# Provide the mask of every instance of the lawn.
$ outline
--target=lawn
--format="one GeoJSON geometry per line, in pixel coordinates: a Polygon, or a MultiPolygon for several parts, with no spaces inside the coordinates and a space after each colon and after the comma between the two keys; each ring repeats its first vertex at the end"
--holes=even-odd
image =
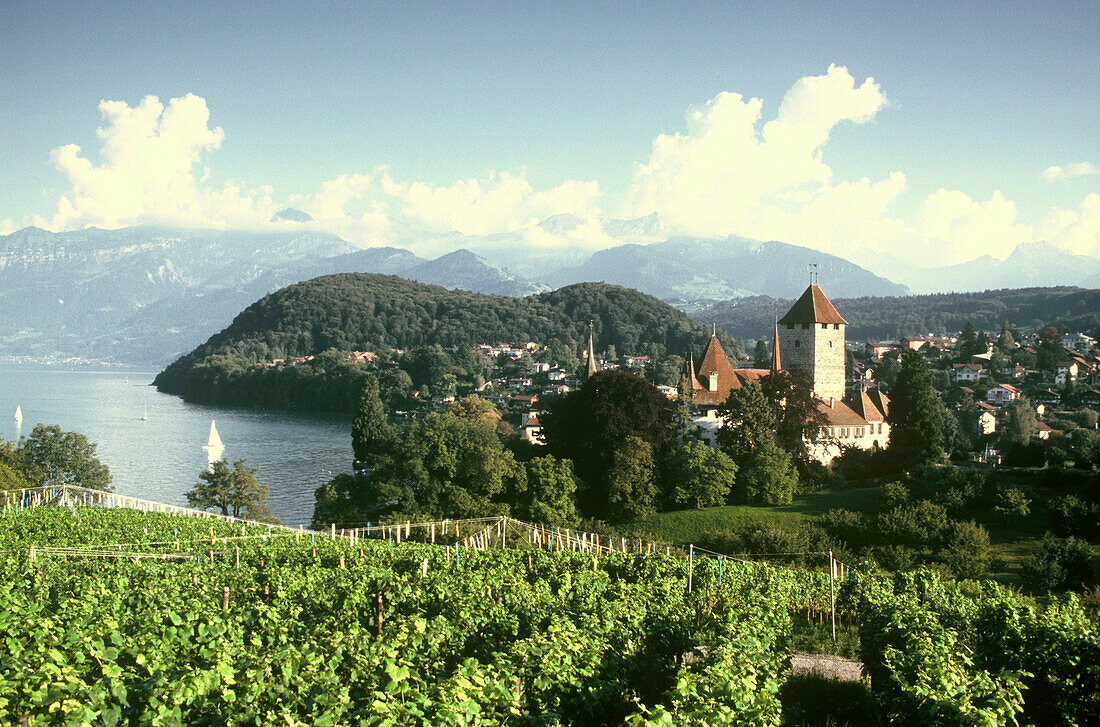
{"type": "Polygon", "coordinates": [[[621,530],[634,535],[651,537],[657,540],[678,544],[687,544],[703,540],[707,534],[738,529],[755,521],[762,521],[784,528],[795,528],[832,509],[847,509],[855,511],[868,511],[874,508],[878,486],[842,490],[798,497],[789,505],[771,507],[757,506],[732,506],[664,512],[623,526],[621,530]]]}

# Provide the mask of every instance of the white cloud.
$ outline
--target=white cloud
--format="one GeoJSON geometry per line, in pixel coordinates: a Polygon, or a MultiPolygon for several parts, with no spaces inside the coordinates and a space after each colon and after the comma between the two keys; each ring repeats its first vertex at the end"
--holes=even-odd
{"type": "Polygon", "coordinates": [[[41,221],[54,230],[86,225],[115,227],[147,221],[215,223],[207,218],[211,207],[226,206],[233,212],[220,222],[233,223],[244,209],[239,188],[229,187],[216,191],[200,190],[196,177],[196,169],[204,153],[218,149],[226,136],[220,127],[209,128],[209,111],[203,98],[189,94],[171,100],[166,108],[155,96],[147,96],[134,108],[121,101],[101,101],[99,109],[105,123],[96,133],[102,144],[99,153],[101,163],[97,165],[83,155],[80,146],[70,144],[54,149],[50,157],[53,165],[69,179],[70,190],[59,199],[56,212],[52,219],[41,221]]]}
{"type": "Polygon", "coordinates": [[[297,198],[292,201],[314,217],[318,225],[327,229],[340,230],[351,239],[366,243],[399,242],[416,235],[487,235],[527,228],[553,215],[567,213],[587,218],[596,213],[600,190],[599,183],[568,180],[551,189],[536,191],[523,175],[507,172],[490,174],[486,177],[459,180],[450,185],[435,185],[423,182],[405,182],[395,179],[387,167],[378,167],[372,175],[358,174],[343,175],[323,183],[317,193],[297,198]]]}
{"type": "Polygon", "coordinates": [[[1080,210],[1055,209],[1039,227],[1039,238],[1074,253],[1100,257],[1100,193],[1090,193],[1081,204],[1080,210]]]}
{"type": "Polygon", "coordinates": [[[923,244],[916,252],[933,266],[959,263],[987,254],[999,259],[1005,259],[1018,244],[1030,242],[1034,239],[1032,227],[1016,222],[1017,212],[1014,203],[1005,199],[999,191],[995,191],[987,202],[977,202],[961,191],[940,189],[926,199],[917,217],[915,229],[923,244]]]}
{"type": "Polygon", "coordinates": [[[1043,171],[1040,176],[1040,179],[1048,183],[1067,180],[1073,178],[1096,175],[1099,170],[1092,164],[1088,162],[1080,162],[1067,165],[1066,167],[1056,166],[1052,166],[1043,171]]]}
{"type": "Polygon", "coordinates": [[[810,191],[828,184],[833,172],[823,159],[821,150],[834,126],[843,121],[866,123],[887,103],[878,85],[870,77],[858,86],[846,68],[833,65],[825,75],[800,79],[786,94],[777,115],[757,132],[763,102],[756,98],[747,100],[737,93],[721,93],[703,107],[687,114],[688,134],[659,135],[653,143],[649,161],[636,165],[626,213],[632,217],[657,211],[678,229],[693,234],[725,234],[752,230],[752,217],[759,213],[768,196],[810,191]]]}
{"type": "MultiPolygon", "coordinates": [[[[763,101],[725,91],[687,114],[685,132],[657,135],[646,162],[635,164],[633,180],[617,212],[624,217],[638,217],[654,212],[676,232],[706,236],[734,234],[810,246],[881,270],[897,262],[925,267],[961,262],[985,254],[1003,258],[1019,243],[1042,239],[1076,252],[1100,256],[1100,194],[1090,194],[1078,209],[1054,209],[1035,229],[1019,220],[1015,204],[995,191],[987,201],[975,200],[961,190],[939,189],[916,206],[904,220],[893,208],[910,193],[905,173],[894,170],[881,179],[837,180],[824,152],[833,129],[841,123],[866,124],[888,103],[880,86],[870,77],[858,83],[845,67],[832,65],[825,74],[800,79],[786,92],[773,120],[762,120],[763,101]]],[[[325,230],[360,244],[401,244],[425,252],[445,252],[471,236],[487,236],[481,247],[516,245],[516,239],[534,256],[554,250],[591,250],[618,244],[602,226],[603,191],[597,181],[566,180],[548,189],[535,189],[522,171],[497,171],[444,184],[398,179],[387,165],[347,173],[322,182],[313,192],[281,198],[270,186],[211,180],[203,161],[222,146],[226,133],[212,124],[205,99],[189,94],[166,105],[151,95],[132,107],[121,101],[102,101],[97,162],[72,143],[52,150],[51,161],[70,183],[51,218],[25,218],[22,222],[57,230],[92,225],[111,227],[150,222],[185,226],[325,230]],[[315,222],[271,221],[274,212],[288,203],[309,213],[315,222]],[[559,213],[576,216],[576,223],[547,229],[535,225],[559,213]]],[[[1045,170],[1041,177],[1049,182],[1098,173],[1091,163],[1083,162],[1045,170]]],[[[15,231],[14,221],[0,220],[0,235],[15,231]]]]}

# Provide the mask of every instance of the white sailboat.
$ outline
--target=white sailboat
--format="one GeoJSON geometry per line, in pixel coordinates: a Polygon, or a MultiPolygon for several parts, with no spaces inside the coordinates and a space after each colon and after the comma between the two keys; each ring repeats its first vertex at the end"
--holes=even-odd
{"type": "Polygon", "coordinates": [[[208,463],[211,465],[220,459],[225,448],[221,438],[216,428],[215,421],[212,419],[210,427],[207,444],[201,448],[207,453],[208,463]]]}
{"type": "Polygon", "coordinates": [[[14,419],[16,423],[17,427],[21,427],[23,419],[23,415],[21,410],[21,406],[17,405],[17,408],[15,412],[14,419]]]}
{"type": "Polygon", "coordinates": [[[144,413],[143,416],[139,419],[142,421],[148,421],[148,406],[146,402],[145,407],[144,413]]]}

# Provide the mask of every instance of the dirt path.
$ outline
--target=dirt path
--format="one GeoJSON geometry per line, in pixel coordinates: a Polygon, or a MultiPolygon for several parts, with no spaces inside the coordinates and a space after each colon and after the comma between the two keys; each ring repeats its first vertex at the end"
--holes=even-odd
{"type": "Polygon", "coordinates": [[[859,681],[863,679],[861,662],[836,656],[800,653],[796,653],[791,656],[791,675],[812,675],[840,681],[859,681]]]}

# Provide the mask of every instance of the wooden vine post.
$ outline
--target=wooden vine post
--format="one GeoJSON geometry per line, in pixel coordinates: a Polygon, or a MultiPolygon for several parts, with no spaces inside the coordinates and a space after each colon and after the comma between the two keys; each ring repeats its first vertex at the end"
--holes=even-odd
{"type": "Polygon", "coordinates": [[[693,544],[689,544],[689,560],[688,583],[688,594],[692,593],[693,583],[693,571],[694,549],[693,544]]]}
{"type": "Polygon", "coordinates": [[[834,580],[835,570],[833,556],[833,551],[830,550],[828,554],[829,558],[829,576],[830,588],[831,610],[831,616],[832,638],[835,642],[836,636],[836,618],[834,580]]]}

